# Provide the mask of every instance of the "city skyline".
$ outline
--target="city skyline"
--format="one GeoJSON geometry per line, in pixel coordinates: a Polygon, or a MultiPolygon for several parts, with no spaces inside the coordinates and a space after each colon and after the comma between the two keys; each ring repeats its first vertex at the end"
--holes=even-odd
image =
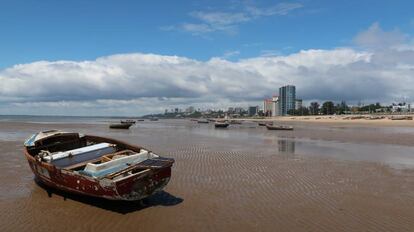
{"type": "Polygon", "coordinates": [[[190,105],[200,108],[225,108],[231,106],[261,105],[262,100],[276,92],[279,86],[295,85],[304,104],[314,101],[345,101],[351,104],[360,102],[373,103],[413,102],[414,62],[414,19],[410,10],[414,7],[414,3],[405,0],[398,3],[370,1],[352,1],[338,4],[327,1],[316,1],[301,0],[284,2],[276,1],[185,1],[178,3],[153,2],[141,3],[130,1],[121,4],[110,1],[75,1],[60,3],[49,1],[17,1],[1,3],[0,24],[3,30],[0,59],[0,114],[71,115],[87,116],[92,115],[142,115],[157,112],[163,112],[165,108],[184,108],[190,105]]]}

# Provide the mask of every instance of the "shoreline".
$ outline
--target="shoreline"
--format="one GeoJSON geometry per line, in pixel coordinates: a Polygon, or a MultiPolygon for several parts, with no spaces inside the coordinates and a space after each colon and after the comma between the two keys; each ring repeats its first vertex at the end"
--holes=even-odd
{"type": "MultiPolygon", "coordinates": [[[[396,115],[380,115],[386,117],[379,119],[369,119],[369,117],[376,116],[378,115],[351,115],[353,116],[345,115],[346,116],[340,115],[341,116],[282,116],[263,118],[234,118],[230,120],[235,120],[255,122],[281,122],[285,123],[290,122],[294,123],[301,122],[299,123],[319,124],[332,125],[336,124],[353,126],[351,125],[362,126],[386,126],[409,127],[414,127],[414,120],[393,120],[390,118],[396,115]],[[356,117],[364,117],[352,119],[351,116],[356,117]]],[[[404,117],[413,115],[398,115],[404,117]]]]}

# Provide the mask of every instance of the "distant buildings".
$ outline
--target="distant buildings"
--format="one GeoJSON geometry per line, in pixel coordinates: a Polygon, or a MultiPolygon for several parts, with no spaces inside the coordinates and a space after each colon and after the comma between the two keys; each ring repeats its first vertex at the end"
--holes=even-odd
{"type": "Polygon", "coordinates": [[[279,89],[279,115],[285,116],[286,115],[287,115],[290,110],[295,110],[295,106],[296,92],[295,86],[291,85],[287,85],[280,88],[279,89]]]}
{"type": "Polygon", "coordinates": [[[273,117],[281,115],[279,113],[279,97],[277,96],[273,96],[272,99],[272,112],[271,116],[273,117]]]}
{"type": "Polygon", "coordinates": [[[264,116],[272,116],[273,106],[273,99],[271,98],[267,99],[264,99],[263,108],[263,112],[264,116]]]}
{"type": "Polygon", "coordinates": [[[295,99],[295,109],[297,110],[302,108],[302,99],[295,99]]]}
{"type": "Polygon", "coordinates": [[[250,116],[254,116],[258,114],[259,108],[258,106],[249,106],[248,111],[248,115],[250,116]]]}
{"type": "Polygon", "coordinates": [[[190,107],[186,108],[185,112],[190,114],[195,112],[195,108],[192,106],[188,106],[190,107]]]}
{"type": "Polygon", "coordinates": [[[391,112],[395,113],[396,112],[411,112],[411,106],[412,105],[404,103],[394,104],[392,104],[391,112]]]}
{"type": "Polygon", "coordinates": [[[241,107],[238,107],[234,108],[234,113],[237,114],[241,115],[244,111],[245,110],[241,107]]]}

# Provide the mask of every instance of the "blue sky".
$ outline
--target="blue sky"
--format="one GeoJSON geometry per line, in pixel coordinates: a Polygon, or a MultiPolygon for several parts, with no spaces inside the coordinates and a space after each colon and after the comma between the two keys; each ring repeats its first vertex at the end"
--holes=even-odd
{"type": "Polygon", "coordinates": [[[136,52],[183,56],[200,60],[223,56],[233,60],[269,54],[289,54],[304,49],[326,49],[352,45],[352,39],[355,34],[377,21],[385,31],[397,28],[407,33],[412,33],[414,28],[413,1],[286,1],[130,1],[110,1],[106,0],[92,1],[63,1],[13,0],[0,2],[0,26],[1,30],[0,57],[0,67],[4,68],[16,64],[32,62],[38,60],[88,60],[111,54],[136,52]],[[247,15],[246,7],[251,6],[264,10],[281,3],[298,4],[298,8],[292,10],[283,15],[275,14],[267,16],[259,16],[237,22],[231,23],[232,31],[219,30],[211,32],[196,34],[178,28],[184,24],[203,24],[204,22],[192,14],[196,12],[208,13],[221,12],[232,14],[242,13],[247,15]]]}
{"type": "Polygon", "coordinates": [[[238,106],[260,105],[263,99],[276,93],[281,85],[296,84],[297,94],[306,103],[325,100],[372,103],[414,102],[414,24],[414,1],[321,1],[302,0],[290,1],[238,0],[220,1],[79,1],[0,0],[0,114],[126,115],[137,115],[156,112],[163,112],[165,108],[186,107],[192,105],[198,108],[224,108],[238,106]]]}

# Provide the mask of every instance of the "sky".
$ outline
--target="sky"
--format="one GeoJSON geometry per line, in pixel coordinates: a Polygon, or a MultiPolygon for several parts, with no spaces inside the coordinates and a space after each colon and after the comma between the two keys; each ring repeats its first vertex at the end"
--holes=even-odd
{"type": "Polygon", "coordinates": [[[296,85],[298,96],[306,102],[326,100],[369,103],[414,102],[414,64],[414,1],[340,1],[316,1],[308,0],[288,1],[242,0],[218,1],[118,1],[102,0],[96,1],[0,0],[0,114],[77,115],[97,116],[112,115],[131,116],[162,112],[166,109],[193,106],[197,108],[224,108],[238,106],[261,105],[262,99],[277,93],[280,86],[291,84],[296,85]]]}

